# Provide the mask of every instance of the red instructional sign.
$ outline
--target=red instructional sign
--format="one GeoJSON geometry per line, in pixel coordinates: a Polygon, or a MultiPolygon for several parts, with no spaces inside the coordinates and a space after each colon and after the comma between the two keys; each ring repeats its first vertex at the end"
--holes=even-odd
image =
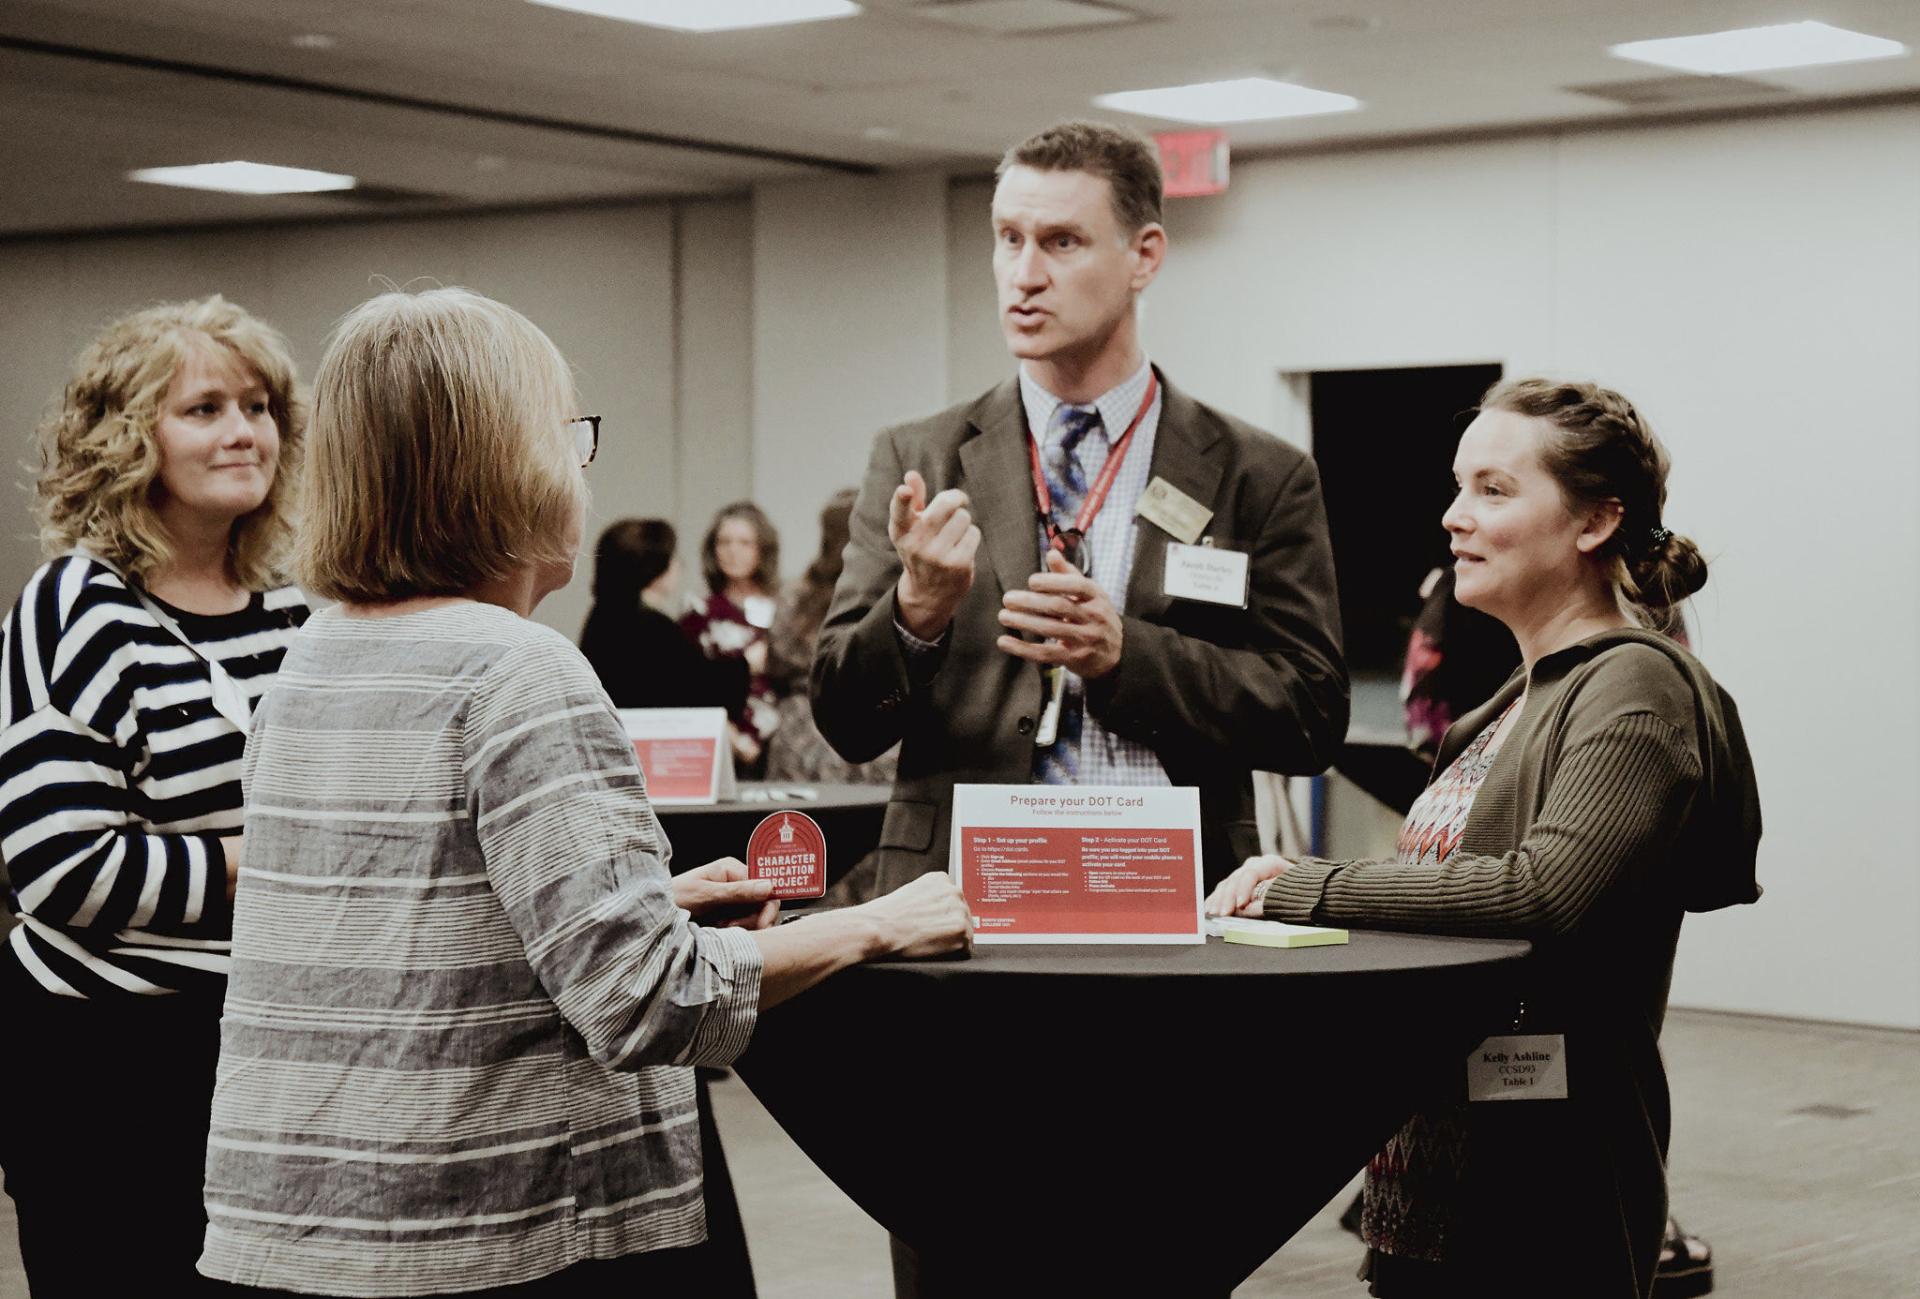
{"type": "Polygon", "coordinates": [[[960,831],[961,881],[980,936],[1023,933],[1134,935],[1192,932],[1195,922],[1196,836],[1190,828],[1122,825],[1062,827],[1030,826],[967,826],[960,831]]]}
{"type": "Polygon", "coordinates": [[[826,888],[826,845],[823,831],[813,819],[803,813],[792,811],[779,811],[764,818],[750,835],[746,856],[749,878],[771,880],[774,886],[772,896],[777,899],[817,898],[824,895],[826,888]]]}
{"type": "Polygon", "coordinates": [[[1158,147],[1163,174],[1164,194],[1168,197],[1204,196],[1222,193],[1227,189],[1229,172],[1229,145],[1226,131],[1206,130],[1156,133],[1153,137],[1158,147]]]}
{"type": "Polygon", "coordinates": [[[703,737],[633,739],[636,756],[645,776],[648,796],[656,801],[677,800],[711,800],[714,796],[714,773],[718,739],[703,737]]]}

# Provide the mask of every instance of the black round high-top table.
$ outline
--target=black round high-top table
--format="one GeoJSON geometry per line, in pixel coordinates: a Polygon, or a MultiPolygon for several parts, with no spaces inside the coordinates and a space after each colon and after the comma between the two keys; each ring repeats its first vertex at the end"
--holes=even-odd
{"type": "MultiPolygon", "coordinates": [[[[890,789],[888,785],[819,785],[791,783],[741,782],[738,798],[711,804],[654,804],[654,810],[672,846],[671,870],[681,872],[723,857],[745,858],[749,836],[762,819],[778,811],[803,811],[820,824],[827,843],[827,883],[832,885],[876,846],[890,789]]],[[[699,1080],[699,1113],[709,1237],[718,1269],[704,1278],[706,1299],[750,1299],[756,1293],[741,1219],[721,1138],[713,1117],[706,1078],[699,1080]]],[[[786,909],[805,908],[806,902],[788,902],[786,909]]]]}
{"type": "Polygon", "coordinates": [[[1527,942],[1354,932],[1349,945],[1279,950],[1220,942],[1181,946],[979,946],[970,959],[880,963],[852,968],[762,1015],[738,1072],[797,1144],[867,1213],[917,1254],[919,1295],[1226,1296],[1325,1204],[1420,1103],[1459,1092],[1467,1052],[1508,1012],[1527,942]]]}

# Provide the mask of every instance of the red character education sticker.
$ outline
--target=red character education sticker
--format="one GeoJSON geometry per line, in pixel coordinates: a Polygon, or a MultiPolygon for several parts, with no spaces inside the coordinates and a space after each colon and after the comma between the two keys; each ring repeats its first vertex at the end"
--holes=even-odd
{"type": "Polygon", "coordinates": [[[771,880],[774,886],[772,896],[777,899],[819,898],[824,895],[826,887],[826,847],[823,831],[813,819],[799,812],[781,810],[763,819],[750,836],[746,857],[749,878],[771,880]]]}

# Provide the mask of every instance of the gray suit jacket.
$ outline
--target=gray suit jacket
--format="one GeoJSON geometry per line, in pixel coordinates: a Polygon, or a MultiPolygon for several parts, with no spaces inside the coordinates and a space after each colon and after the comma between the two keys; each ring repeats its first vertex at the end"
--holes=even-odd
{"type": "MultiPolygon", "coordinates": [[[[1024,414],[1017,380],[1009,380],[976,400],[877,436],[853,515],[845,566],[823,626],[812,671],[813,709],[821,733],[848,761],[869,761],[900,741],[899,772],[880,837],[876,876],[860,890],[885,893],[921,873],[947,869],[954,783],[1027,783],[1032,779],[1033,731],[1043,702],[1040,670],[996,648],[1002,592],[1023,588],[1041,561],[1024,414]],[[953,486],[965,491],[983,538],[974,580],[938,653],[912,659],[896,635],[894,587],[902,571],[886,529],[890,497],[909,467],[921,471],[931,495],[953,486]]],[[[1188,398],[1162,376],[1164,395],[1151,472],[1213,510],[1203,535],[1251,555],[1249,604],[1245,610],[1170,598],[1162,592],[1168,534],[1143,518],[1124,608],[1122,658],[1113,673],[1087,684],[1086,706],[1107,730],[1152,745],[1173,783],[1200,788],[1205,872],[1209,886],[1259,849],[1249,772],[1256,769],[1303,775],[1325,769],[1346,733],[1349,687],[1341,652],[1335,579],[1316,467],[1310,459],[1279,440],[1188,398]]]]}

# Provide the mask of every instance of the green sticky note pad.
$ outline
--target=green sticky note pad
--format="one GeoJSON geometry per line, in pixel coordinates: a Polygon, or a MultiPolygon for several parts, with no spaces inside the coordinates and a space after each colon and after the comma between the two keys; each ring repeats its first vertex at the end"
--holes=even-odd
{"type": "Polygon", "coordinates": [[[1345,929],[1288,924],[1281,922],[1231,917],[1215,917],[1207,919],[1207,933],[1222,937],[1226,942],[1281,948],[1301,948],[1328,945],[1344,945],[1349,943],[1349,933],[1345,929]]]}

